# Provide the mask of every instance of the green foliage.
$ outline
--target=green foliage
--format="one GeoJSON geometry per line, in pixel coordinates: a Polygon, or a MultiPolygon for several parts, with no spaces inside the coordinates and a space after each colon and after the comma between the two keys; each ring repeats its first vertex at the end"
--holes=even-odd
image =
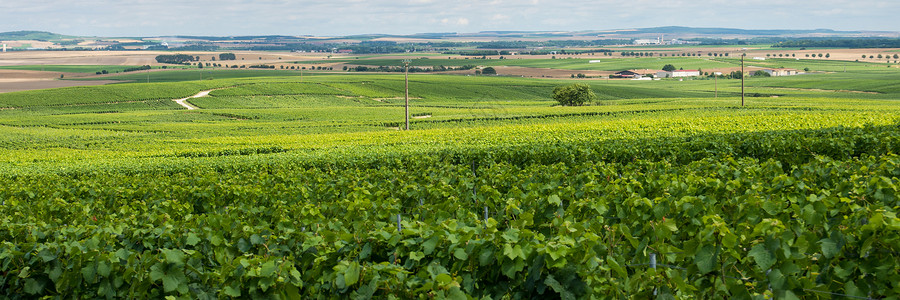
{"type": "Polygon", "coordinates": [[[236,55],[233,53],[220,53],[219,55],[219,59],[220,61],[225,60],[236,60],[236,55]]]}
{"type": "Polygon", "coordinates": [[[753,98],[744,109],[735,106],[739,83],[719,80],[720,100],[710,97],[711,79],[676,82],[588,82],[610,106],[552,107],[547,94],[559,82],[505,77],[411,76],[412,115],[427,113],[433,117],[415,120],[412,132],[387,128],[402,119],[402,75],[318,76],[255,78],[71,88],[0,95],[0,274],[3,293],[21,298],[440,298],[651,298],[655,293],[662,298],[810,298],[834,296],[823,292],[878,298],[897,297],[900,220],[897,211],[900,166],[896,73],[885,71],[764,78],[749,81],[751,92],[782,95],[778,98],[753,98]],[[185,111],[170,100],[217,88],[211,96],[189,100],[204,109],[185,111]],[[656,269],[648,267],[651,253],[658,259],[656,269]]]}
{"type": "Polygon", "coordinates": [[[176,54],[172,55],[159,55],[155,58],[158,63],[179,64],[184,64],[189,63],[196,60],[194,56],[183,54],[176,54]]]}
{"type": "Polygon", "coordinates": [[[123,84],[89,87],[79,87],[7,93],[0,95],[0,107],[25,108],[54,107],[62,108],[80,105],[95,104],[115,104],[131,102],[164,101],[191,96],[199,90],[232,85],[235,83],[221,82],[212,83],[206,82],[189,82],[170,84],[123,84]]]}
{"type": "Polygon", "coordinates": [[[590,104],[598,99],[592,90],[591,87],[585,84],[576,83],[564,86],[559,86],[553,89],[552,98],[557,101],[560,105],[567,106],[580,106],[586,103],[590,104]]]}
{"type": "Polygon", "coordinates": [[[662,68],[663,71],[667,71],[669,72],[677,70],[675,69],[677,68],[673,65],[671,64],[667,64],[662,68]]]}
{"type": "Polygon", "coordinates": [[[695,138],[635,140],[600,149],[595,144],[533,145],[477,151],[466,150],[372,160],[368,163],[273,161],[254,166],[201,166],[183,170],[93,171],[88,173],[42,174],[2,179],[2,235],[5,241],[0,260],[8,293],[70,297],[93,295],[108,297],[221,296],[272,297],[289,294],[307,298],[323,294],[413,297],[418,293],[481,297],[528,295],[569,298],[651,294],[653,290],[692,295],[716,293],[721,296],[763,295],[771,291],[810,297],[818,290],[881,297],[892,296],[900,267],[891,261],[900,222],[892,206],[897,200],[896,168],[900,160],[888,147],[866,145],[864,141],[877,141],[881,145],[900,141],[894,126],[701,136],[695,138]],[[660,264],[685,268],[654,270],[640,264],[657,251],[660,264]],[[836,158],[806,155],[797,145],[808,145],[836,158]],[[867,151],[859,160],[841,152],[867,151]],[[839,279],[859,278],[849,287],[844,280],[818,280],[823,277],[839,279]],[[396,229],[396,215],[402,215],[401,232],[396,229]]]}
{"type": "Polygon", "coordinates": [[[762,70],[758,70],[753,73],[754,78],[755,77],[771,77],[771,74],[762,70]]]}
{"type": "Polygon", "coordinates": [[[496,68],[491,67],[487,67],[483,69],[482,70],[482,74],[489,75],[496,75],[497,73],[495,69],[496,68]]]}

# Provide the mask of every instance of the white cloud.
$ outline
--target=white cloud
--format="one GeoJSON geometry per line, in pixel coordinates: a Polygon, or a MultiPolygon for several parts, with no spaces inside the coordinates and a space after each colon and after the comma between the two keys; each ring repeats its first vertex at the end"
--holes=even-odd
{"type": "Polygon", "coordinates": [[[441,20],[441,23],[445,25],[453,25],[464,26],[468,25],[470,21],[469,20],[468,18],[445,18],[441,20]]]}

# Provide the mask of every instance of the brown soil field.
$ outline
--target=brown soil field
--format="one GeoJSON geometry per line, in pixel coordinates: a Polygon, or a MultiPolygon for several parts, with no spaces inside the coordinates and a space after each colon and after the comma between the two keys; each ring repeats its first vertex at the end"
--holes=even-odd
{"type": "Polygon", "coordinates": [[[47,72],[35,71],[13,70],[0,70],[0,93],[4,93],[18,91],[42,89],[77,86],[100,85],[117,82],[119,81],[81,81],[59,80],[59,76],[63,75],[68,78],[83,76],[85,74],[73,73],[47,72]]]}
{"type": "MultiPolygon", "coordinates": [[[[900,49],[891,48],[879,49],[825,49],[803,50],[763,50],[749,49],[745,51],[748,57],[766,57],[765,54],[794,54],[796,58],[806,59],[806,54],[830,54],[830,60],[839,60],[856,61],[854,60],[877,62],[886,62],[887,58],[877,59],[878,54],[885,56],[890,55],[892,62],[894,53],[900,55],[900,49]],[[868,58],[862,59],[863,54],[875,56],[872,60],[868,58]]],[[[731,57],[736,57],[735,53],[740,53],[743,49],[738,47],[730,48],[704,48],[645,48],[629,50],[610,48],[616,50],[677,54],[684,53],[698,53],[707,58],[707,53],[731,53],[731,57]]],[[[605,56],[599,53],[592,54],[568,54],[546,55],[509,55],[503,56],[507,59],[550,59],[554,57],[558,59],[572,58],[591,59],[611,59],[622,58],[618,55],[610,56],[605,56]]],[[[373,57],[373,59],[397,59],[410,58],[409,56],[393,55],[384,55],[377,57],[373,57]]],[[[456,55],[449,55],[445,56],[422,56],[433,58],[465,59],[467,57],[456,55]]],[[[499,59],[500,55],[488,55],[487,59],[499,59]]]]}
{"type": "MultiPolygon", "coordinates": [[[[0,53],[0,66],[25,65],[129,65],[137,66],[144,65],[160,66],[165,64],[157,63],[155,59],[156,55],[174,54],[170,52],[150,51],[17,51],[15,52],[0,53]]],[[[327,59],[328,53],[289,53],[234,51],[238,60],[230,61],[215,61],[216,63],[246,65],[259,64],[286,63],[290,61],[311,61],[327,59]]],[[[218,54],[229,51],[213,52],[193,52],[187,51],[177,53],[199,56],[202,62],[213,62],[212,57],[218,58],[218,54]]]]}
{"type": "MultiPolygon", "coordinates": [[[[748,57],[766,57],[766,53],[774,55],[783,54],[788,55],[792,54],[796,56],[789,58],[795,58],[806,59],[807,54],[811,55],[826,54],[830,54],[830,58],[816,58],[819,59],[836,60],[855,61],[855,60],[871,62],[887,62],[887,58],[878,59],[877,56],[881,54],[884,56],[888,55],[892,56],[899,53],[895,51],[898,49],[824,49],[802,50],[755,50],[747,52],[748,57]],[[868,58],[862,58],[862,55],[871,55],[877,58],[870,59],[868,58]]],[[[889,61],[899,60],[892,57],[889,61]]]]}
{"type": "Polygon", "coordinates": [[[52,42],[48,42],[32,40],[16,40],[14,41],[0,41],[0,44],[7,44],[7,47],[12,48],[17,47],[21,47],[25,45],[30,45],[30,47],[39,48],[45,48],[54,46],[52,42]]]}
{"type": "MultiPolygon", "coordinates": [[[[589,77],[606,76],[615,73],[608,71],[580,70],[569,70],[542,68],[519,67],[511,66],[495,66],[498,75],[507,76],[515,76],[537,78],[571,78],[572,75],[583,74],[589,77]]],[[[474,75],[476,70],[462,70],[458,71],[435,72],[437,74],[461,74],[474,75]]]]}
{"type": "Polygon", "coordinates": [[[164,52],[143,52],[121,51],[19,51],[15,52],[0,53],[0,66],[25,65],[136,65],[158,65],[154,59],[156,55],[165,54],[164,52]]]}

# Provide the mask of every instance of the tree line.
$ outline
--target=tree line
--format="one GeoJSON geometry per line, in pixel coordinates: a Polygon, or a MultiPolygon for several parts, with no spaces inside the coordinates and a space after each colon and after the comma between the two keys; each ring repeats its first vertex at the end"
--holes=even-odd
{"type": "Polygon", "coordinates": [[[156,56],[156,60],[158,63],[179,64],[189,64],[194,61],[199,60],[199,57],[195,57],[190,55],[182,54],[175,54],[173,55],[160,55],[156,56]]]}
{"type": "Polygon", "coordinates": [[[832,48],[900,48],[900,39],[829,39],[825,40],[793,40],[780,42],[773,45],[773,47],[794,48],[812,47],[825,48],[825,47],[832,48]]]}

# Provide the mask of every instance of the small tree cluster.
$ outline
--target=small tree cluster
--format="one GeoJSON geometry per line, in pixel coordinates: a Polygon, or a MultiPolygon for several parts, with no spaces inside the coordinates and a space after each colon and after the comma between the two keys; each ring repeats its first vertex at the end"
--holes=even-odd
{"type": "Polygon", "coordinates": [[[772,75],[762,70],[758,70],[753,73],[753,76],[758,77],[769,77],[772,75]]]}
{"type": "Polygon", "coordinates": [[[223,53],[219,54],[219,60],[236,60],[236,55],[233,53],[223,53]]]}
{"type": "Polygon", "coordinates": [[[181,64],[188,64],[193,61],[199,60],[199,57],[192,56],[183,54],[176,54],[174,55],[159,55],[155,58],[158,63],[181,64]]]}
{"type": "Polygon", "coordinates": [[[579,106],[596,101],[597,97],[588,84],[576,83],[569,85],[555,87],[552,94],[553,99],[557,101],[560,105],[567,106],[579,106]]]}

